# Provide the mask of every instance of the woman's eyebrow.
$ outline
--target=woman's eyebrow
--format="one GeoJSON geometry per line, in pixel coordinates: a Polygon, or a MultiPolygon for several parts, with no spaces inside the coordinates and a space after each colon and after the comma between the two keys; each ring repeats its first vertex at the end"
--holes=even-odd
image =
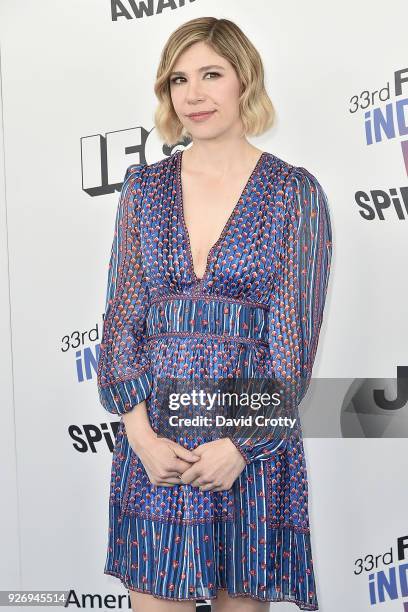
{"type": "MultiPolygon", "coordinates": [[[[226,69],[222,66],[218,65],[209,65],[205,66],[200,67],[202,68],[197,69],[198,72],[202,72],[209,69],[215,68],[223,70],[226,69]]],[[[182,71],[174,71],[170,73],[170,77],[172,75],[185,75],[186,73],[182,71]]]]}

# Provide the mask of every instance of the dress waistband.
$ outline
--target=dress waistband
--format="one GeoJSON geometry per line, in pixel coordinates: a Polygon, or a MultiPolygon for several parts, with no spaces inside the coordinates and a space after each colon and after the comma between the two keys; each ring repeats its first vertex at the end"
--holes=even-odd
{"type": "Polygon", "coordinates": [[[157,300],[149,306],[146,322],[146,328],[147,340],[168,336],[218,337],[252,343],[268,344],[268,309],[262,305],[258,306],[249,303],[237,302],[228,302],[211,298],[193,299],[186,297],[175,299],[169,299],[157,300]]]}

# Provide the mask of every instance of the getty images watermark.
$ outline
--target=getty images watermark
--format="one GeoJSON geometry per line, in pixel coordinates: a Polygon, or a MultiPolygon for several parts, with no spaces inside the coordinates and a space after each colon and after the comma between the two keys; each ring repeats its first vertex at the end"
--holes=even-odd
{"type": "Polygon", "coordinates": [[[177,378],[178,379],[160,379],[150,399],[150,417],[154,427],[160,436],[178,440],[182,439],[193,439],[212,440],[232,435],[236,439],[258,441],[270,437],[272,431],[278,438],[287,437],[297,426],[296,403],[293,396],[294,389],[281,384],[274,379],[248,379],[238,378],[189,380],[177,378]]]}
{"type": "Polygon", "coordinates": [[[174,439],[195,437],[210,440],[231,435],[239,439],[261,441],[266,438],[270,439],[271,433],[284,437],[301,432],[303,437],[342,438],[408,438],[408,368],[398,367],[396,378],[319,378],[301,379],[295,384],[273,378],[184,379],[180,378],[171,379],[161,378],[155,381],[149,403],[149,413],[152,423],[159,435],[174,439]]]}

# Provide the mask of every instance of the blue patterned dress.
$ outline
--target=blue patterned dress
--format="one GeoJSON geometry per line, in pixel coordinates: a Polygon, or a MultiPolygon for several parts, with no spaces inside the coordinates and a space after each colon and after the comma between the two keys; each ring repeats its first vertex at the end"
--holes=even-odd
{"type": "MultiPolygon", "coordinates": [[[[151,424],[155,429],[156,381],[160,378],[272,377],[290,384],[298,406],[307,389],[317,347],[327,289],[331,257],[331,228],[327,198],[317,179],[304,168],[294,166],[265,151],[261,155],[220,236],[208,254],[206,270],[201,280],[194,272],[191,247],[183,211],[180,150],[155,163],[130,165],[126,173],[119,200],[109,266],[103,334],[98,360],[98,391],[102,406],[112,414],[123,415],[145,399],[151,424]]],[[[244,596],[265,601],[292,601],[302,610],[318,610],[308,515],[308,483],[301,431],[298,427],[286,440],[233,440],[247,464],[229,491],[201,491],[193,485],[152,486],[142,463],[128,443],[124,422],[120,419],[113,452],[109,504],[109,530],[105,573],[118,577],[127,588],[168,600],[213,599],[222,588],[231,596],[244,596]]],[[[208,440],[203,436],[183,444],[191,449],[208,440]]]]}

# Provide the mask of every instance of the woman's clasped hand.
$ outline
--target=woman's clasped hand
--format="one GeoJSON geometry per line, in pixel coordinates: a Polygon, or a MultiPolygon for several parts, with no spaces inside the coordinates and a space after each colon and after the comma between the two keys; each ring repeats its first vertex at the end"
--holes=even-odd
{"type": "Polygon", "coordinates": [[[234,482],[246,465],[245,460],[232,441],[228,438],[222,438],[201,444],[193,450],[189,450],[172,440],[158,436],[153,431],[152,434],[139,437],[137,442],[128,437],[130,445],[142,462],[151,483],[155,485],[166,486],[173,486],[177,484],[188,484],[198,487],[203,491],[221,491],[231,489],[234,482]]]}

